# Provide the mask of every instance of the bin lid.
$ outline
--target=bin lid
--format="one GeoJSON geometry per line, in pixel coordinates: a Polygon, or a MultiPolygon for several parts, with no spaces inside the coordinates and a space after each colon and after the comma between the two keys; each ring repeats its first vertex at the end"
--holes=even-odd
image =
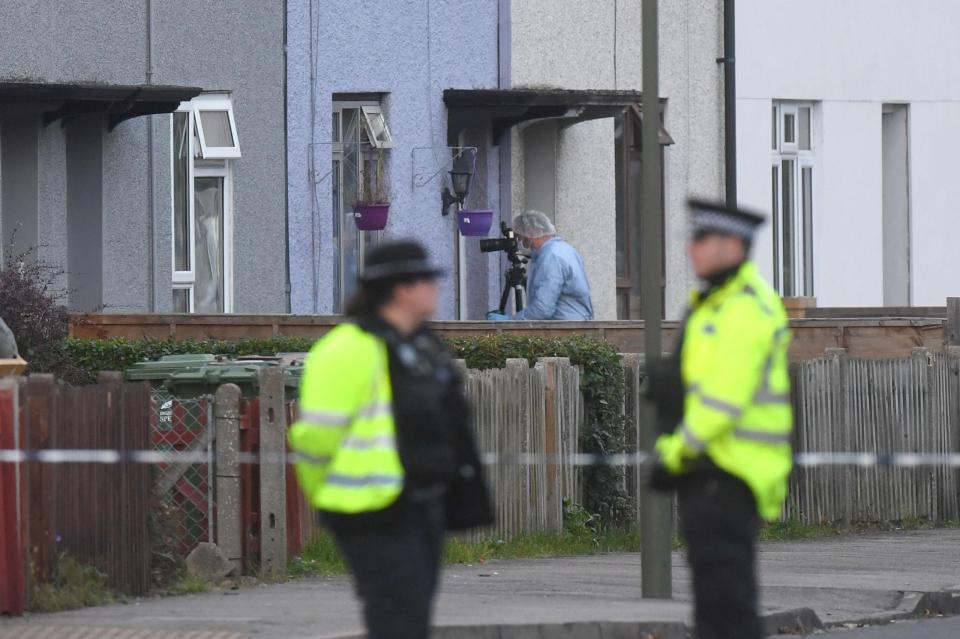
{"type": "Polygon", "coordinates": [[[187,370],[197,369],[217,361],[217,357],[212,354],[183,354],[181,355],[166,355],[157,360],[139,362],[126,369],[125,374],[126,379],[130,381],[164,381],[172,374],[187,370]]]}
{"type": "Polygon", "coordinates": [[[230,363],[204,365],[202,367],[175,372],[169,375],[164,383],[165,387],[175,395],[183,397],[204,394],[213,394],[220,385],[230,383],[235,384],[240,387],[244,395],[255,394],[259,387],[259,371],[265,365],[230,363]]]}

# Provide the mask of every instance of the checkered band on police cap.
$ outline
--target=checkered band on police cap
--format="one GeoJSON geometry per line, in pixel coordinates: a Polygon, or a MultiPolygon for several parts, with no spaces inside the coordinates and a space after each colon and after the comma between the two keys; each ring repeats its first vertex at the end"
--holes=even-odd
{"type": "Polygon", "coordinates": [[[692,234],[714,233],[738,236],[748,240],[751,240],[757,228],[763,224],[765,220],[763,216],[748,210],[731,208],[721,204],[697,200],[690,200],[689,204],[691,212],[690,225],[692,234]]]}

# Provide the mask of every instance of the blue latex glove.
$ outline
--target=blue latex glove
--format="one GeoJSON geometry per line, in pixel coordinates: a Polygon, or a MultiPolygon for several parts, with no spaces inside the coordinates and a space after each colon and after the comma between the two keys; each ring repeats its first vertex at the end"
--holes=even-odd
{"type": "Polygon", "coordinates": [[[486,319],[490,321],[506,321],[510,319],[507,315],[498,312],[492,311],[486,315],[486,319]]]}

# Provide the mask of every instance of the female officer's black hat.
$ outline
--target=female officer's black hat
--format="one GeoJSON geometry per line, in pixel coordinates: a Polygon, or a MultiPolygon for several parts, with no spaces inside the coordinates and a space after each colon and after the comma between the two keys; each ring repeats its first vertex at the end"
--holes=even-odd
{"type": "Polygon", "coordinates": [[[408,240],[402,240],[382,244],[370,252],[366,259],[363,271],[359,278],[362,283],[373,283],[394,280],[406,280],[422,278],[436,278],[442,275],[445,271],[431,262],[424,247],[416,241],[408,240]]]}

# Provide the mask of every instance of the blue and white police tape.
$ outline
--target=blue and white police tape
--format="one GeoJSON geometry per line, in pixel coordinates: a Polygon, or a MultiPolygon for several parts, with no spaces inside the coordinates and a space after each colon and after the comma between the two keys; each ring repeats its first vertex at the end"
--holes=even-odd
{"type": "MultiPolygon", "coordinates": [[[[318,461],[314,458],[294,453],[252,453],[210,452],[205,449],[181,451],[81,449],[21,450],[1,449],[0,463],[89,464],[205,464],[210,462],[244,464],[290,464],[302,461],[318,461]]],[[[902,452],[884,453],[862,452],[801,452],[794,455],[794,464],[799,467],[849,466],[866,468],[879,467],[939,467],[960,468],[960,453],[918,453],[902,452]]],[[[627,467],[641,465],[649,459],[649,453],[641,452],[604,455],[584,453],[555,454],[535,453],[499,453],[490,452],[480,455],[484,465],[520,465],[555,464],[581,467],[592,466],[606,466],[627,467]]]]}

